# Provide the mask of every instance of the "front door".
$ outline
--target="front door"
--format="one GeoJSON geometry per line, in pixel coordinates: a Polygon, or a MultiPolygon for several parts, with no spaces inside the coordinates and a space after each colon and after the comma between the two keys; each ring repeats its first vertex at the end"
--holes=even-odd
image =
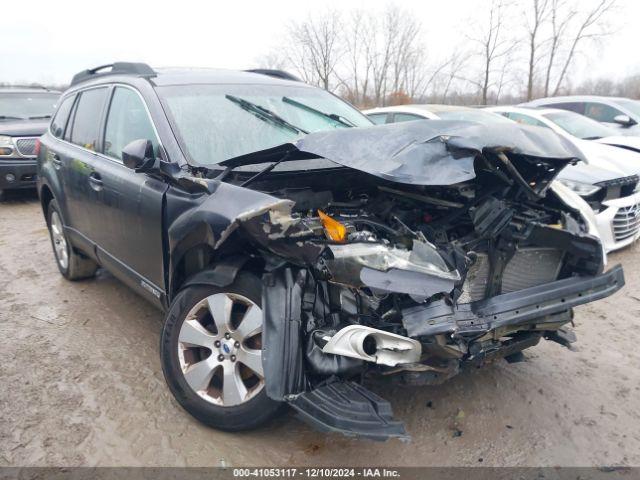
{"type": "Polygon", "coordinates": [[[99,260],[124,281],[154,302],[160,302],[164,287],[162,216],[163,199],[167,186],[165,182],[128,168],[122,162],[122,149],[131,141],[141,139],[151,140],[157,153],[159,140],[143,100],[138,92],[129,87],[117,86],[113,89],[106,118],[102,151],[98,156],[95,171],[100,175],[101,189],[99,215],[95,219],[99,260]]]}

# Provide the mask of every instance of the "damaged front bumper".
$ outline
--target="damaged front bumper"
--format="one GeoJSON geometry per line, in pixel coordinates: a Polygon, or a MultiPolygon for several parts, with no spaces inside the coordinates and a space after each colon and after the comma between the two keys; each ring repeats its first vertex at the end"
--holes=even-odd
{"type": "Polygon", "coordinates": [[[573,307],[604,298],[616,292],[625,285],[622,266],[617,265],[605,273],[596,276],[567,278],[542,285],[500,295],[485,300],[459,305],[455,308],[444,303],[433,304],[409,308],[403,311],[403,323],[410,337],[434,335],[444,333],[451,333],[456,335],[477,334],[490,331],[502,327],[520,324],[566,311],[573,307]]]}
{"type": "MultiPolygon", "coordinates": [[[[337,377],[332,377],[313,388],[305,388],[304,373],[300,369],[302,354],[297,347],[300,322],[297,308],[290,308],[300,300],[298,289],[305,279],[293,277],[289,271],[282,280],[281,288],[263,298],[271,312],[284,316],[285,321],[265,326],[266,339],[277,338],[281,341],[277,347],[265,349],[265,371],[279,373],[273,377],[266,376],[267,388],[272,398],[286,401],[306,422],[323,431],[329,431],[381,441],[390,438],[408,439],[403,423],[393,420],[390,403],[361,386],[337,377]]],[[[567,316],[573,307],[606,297],[621,289],[625,282],[622,267],[618,265],[599,275],[584,277],[572,277],[466,304],[461,304],[456,307],[443,303],[413,307],[402,311],[402,321],[412,342],[416,339],[444,334],[452,336],[477,338],[501,328],[529,324],[540,324],[543,330],[504,346],[499,356],[517,353],[523,348],[536,344],[545,330],[544,326],[567,316]]],[[[547,338],[563,343],[562,332],[558,331],[547,338]]]]}

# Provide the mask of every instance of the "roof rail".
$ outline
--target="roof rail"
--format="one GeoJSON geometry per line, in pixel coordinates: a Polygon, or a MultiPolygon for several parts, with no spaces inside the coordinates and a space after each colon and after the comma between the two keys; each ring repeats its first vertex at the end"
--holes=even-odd
{"type": "Polygon", "coordinates": [[[272,69],[249,69],[245,72],[255,73],[269,76],[281,79],[302,82],[302,80],[294,75],[288,72],[282,70],[272,69]]]}
{"type": "Polygon", "coordinates": [[[152,77],[156,76],[156,72],[148,65],[144,63],[120,62],[116,62],[112,64],[103,65],[90,69],[82,71],[74,75],[71,82],[71,86],[92,79],[109,75],[128,74],[146,77],[152,77]],[[102,71],[110,68],[110,70],[102,72],[102,71]]]}

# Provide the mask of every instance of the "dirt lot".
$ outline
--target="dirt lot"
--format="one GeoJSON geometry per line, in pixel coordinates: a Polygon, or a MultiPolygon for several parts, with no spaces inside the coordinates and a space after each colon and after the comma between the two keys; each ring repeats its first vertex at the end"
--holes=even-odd
{"type": "Polygon", "coordinates": [[[628,286],[613,297],[576,311],[577,351],[572,352],[548,341],[527,352],[527,362],[512,365],[502,362],[463,374],[443,386],[418,389],[379,387],[375,390],[392,401],[396,416],[404,420],[413,439],[408,445],[395,440],[382,444],[314,433],[289,413],[258,432],[228,435],[199,425],[176,404],[165,385],[157,355],[162,315],[105,272],[95,280],[73,283],[63,280],[56,268],[40,206],[34,194],[13,195],[0,206],[0,342],[0,465],[174,465],[179,466],[300,465],[536,465],[640,465],[640,291],[640,245],[610,256],[609,264],[624,264],[628,286]]]}

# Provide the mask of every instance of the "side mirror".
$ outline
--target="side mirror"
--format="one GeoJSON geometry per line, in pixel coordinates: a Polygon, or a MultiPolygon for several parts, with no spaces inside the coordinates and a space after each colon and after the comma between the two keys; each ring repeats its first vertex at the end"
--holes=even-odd
{"type": "Polygon", "coordinates": [[[146,170],[155,163],[155,158],[153,145],[151,141],[146,139],[139,139],[133,141],[126,145],[122,151],[122,160],[125,166],[138,172],[142,172],[146,170]]]}
{"type": "Polygon", "coordinates": [[[629,127],[637,123],[627,115],[621,114],[614,117],[614,122],[621,125],[625,127],[629,127]]]}

